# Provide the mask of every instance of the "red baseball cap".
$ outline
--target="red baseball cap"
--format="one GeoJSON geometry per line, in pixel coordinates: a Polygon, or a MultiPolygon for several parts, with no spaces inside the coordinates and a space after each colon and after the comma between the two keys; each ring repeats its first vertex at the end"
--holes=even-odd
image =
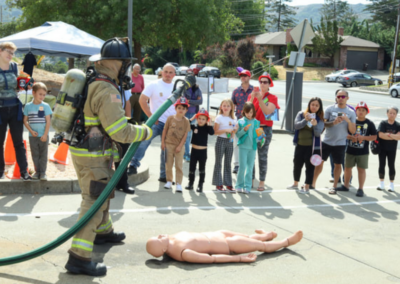
{"type": "Polygon", "coordinates": [[[273,81],[269,74],[265,72],[265,73],[258,78],[259,82],[261,79],[262,78],[268,78],[270,82],[270,87],[274,87],[273,81]]]}
{"type": "Polygon", "coordinates": [[[250,77],[251,77],[251,72],[247,70],[243,69],[245,70],[243,70],[239,73],[239,77],[243,75],[250,77]]]}
{"type": "Polygon", "coordinates": [[[369,114],[370,112],[370,111],[367,105],[364,101],[362,101],[358,103],[355,109],[357,110],[359,108],[365,108],[369,114]]]}
{"type": "Polygon", "coordinates": [[[184,97],[180,97],[174,105],[176,107],[178,105],[186,105],[188,107],[190,106],[188,100],[184,97]]]}
{"type": "Polygon", "coordinates": [[[200,109],[198,113],[195,115],[196,119],[200,116],[202,115],[207,117],[208,122],[210,119],[209,113],[203,108],[201,109],[200,109]]]}

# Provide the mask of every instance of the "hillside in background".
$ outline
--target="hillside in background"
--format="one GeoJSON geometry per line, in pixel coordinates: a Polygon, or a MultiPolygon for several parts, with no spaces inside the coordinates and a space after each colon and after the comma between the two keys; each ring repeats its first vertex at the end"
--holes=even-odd
{"type": "Polygon", "coordinates": [[[0,8],[2,12],[2,22],[4,23],[9,22],[13,20],[13,18],[17,18],[21,16],[22,15],[22,11],[14,8],[15,9],[10,10],[6,4],[6,0],[0,0],[0,8]]]}
{"type": "MultiPolygon", "coordinates": [[[[298,8],[297,13],[295,17],[298,23],[305,19],[312,20],[314,24],[318,24],[320,21],[321,17],[320,10],[322,6],[322,4],[311,4],[309,5],[297,6],[298,8]]],[[[361,21],[370,18],[370,14],[364,11],[366,5],[362,4],[350,4],[351,7],[358,16],[358,20],[361,21]]]]}

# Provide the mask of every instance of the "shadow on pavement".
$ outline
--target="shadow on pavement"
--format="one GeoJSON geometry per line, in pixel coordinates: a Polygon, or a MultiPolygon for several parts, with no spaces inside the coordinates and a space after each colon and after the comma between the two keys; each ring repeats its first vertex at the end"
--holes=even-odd
{"type": "MultiPolygon", "coordinates": [[[[0,213],[8,214],[13,213],[19,213],[23,212],[27,213],[31,213],[36,204],[42,196],[38,195],[27,195],[24,194],[20,195],[9,195],[0,197],[0,213]],[[8,202],[13,204],[11,206],[7,206],[8,202]]],[[[0,217],[0,222],[1,220],[9,222],[17,221],[19,217],[15,216],[11,216],[7,217],[0,217]]]]}
{"type": "MultiPolygon", "coordinates": [[[[39,284],[52,284],[52,282],[47,282],[30,278],[8,274],[4,273],[0,273],[0,279],[7,279],[15,282],[12,283],[22,283],[39,284]]],[[[67,282],[61,282],[64,283],[69,283],[67,282]]],[[[58,281],[57,283],[59,283],[58,281]]]]}

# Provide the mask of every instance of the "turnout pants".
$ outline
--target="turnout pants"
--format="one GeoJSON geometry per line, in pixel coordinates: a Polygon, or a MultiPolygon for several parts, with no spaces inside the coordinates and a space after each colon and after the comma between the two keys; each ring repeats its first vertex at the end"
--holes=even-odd
{"type": "MultiPolygon", "coordinates": [[[[82,199],[79,217],[79,219],[89,210],[103,190],[111,178],[113,171],[108,168],[109,159],[105,159],[104,157],[86,157],[76,156],[71,153],[72,159],[77,175],[80,187],[82,191],[82,199]]],[[[109,206],[110,200],[107,200],[101,207],[93,217],[73,238],[71,247],[68,252],[79,258],[86,259],[91,259],[93,248],[93,242],[97,234],[106,234],[113,231],[113,226],[111,218],[109,214],[109,206]]],[[[110,195],[112,199],[114,194],[110,195]]]]}
{"type": "Polygon", "coordinates": [[[196,166],[198,162],[199,164],[199,184],[203,184],[205,180],[205,168],[207,157],[207,149],[196,149],[192,147],[190,159],[189,174],[189,184],[193,184],[195,180],[195,176],[196,166]]]}

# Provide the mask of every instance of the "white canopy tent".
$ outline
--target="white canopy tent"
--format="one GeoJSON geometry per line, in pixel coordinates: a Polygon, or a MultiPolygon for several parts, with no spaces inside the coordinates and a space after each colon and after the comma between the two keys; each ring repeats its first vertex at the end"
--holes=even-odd
{"type": "Polygon", "coordinates": [[[84,58],[99,53],[104,41],[75,27],[75,26],[61,22],[46,22],[41,26],[34,28],[12,35],[0,39],[0,42],[13,42],[17,47],[19,52],[26,53],[31,52],[36,55],[43,55],[76,58],[84,58]]]}

